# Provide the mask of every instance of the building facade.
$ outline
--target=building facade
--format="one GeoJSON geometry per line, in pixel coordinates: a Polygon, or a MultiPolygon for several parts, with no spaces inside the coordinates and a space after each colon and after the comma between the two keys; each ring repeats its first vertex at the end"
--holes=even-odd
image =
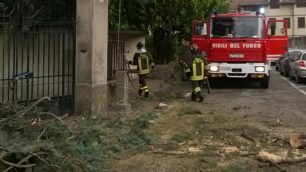
{"type": "Polygon", "coordinates": [[[290,37],[299,37],[306,36],[305,17],[306,19],[306,1],[302,0],[270,0],[269,4],[266,8],[266,17],[270,19],[283,19],[288,21],[288,33],[290,37]]]}

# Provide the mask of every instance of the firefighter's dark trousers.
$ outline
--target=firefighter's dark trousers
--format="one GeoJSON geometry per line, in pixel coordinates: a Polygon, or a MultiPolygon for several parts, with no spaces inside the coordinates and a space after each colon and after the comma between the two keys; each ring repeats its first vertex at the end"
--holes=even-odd
{"type": "Polygon", "coordinates": [[[146,75],[139,75],[139,96],[141,96],[144,92],[144,96],[147,97],[149,96],[149,88],[146,82],[146,75]]]}
{"type": "Polygon", "coordinates": [[[192,89],[193,87],[191,99],[192,101],[196,101],[198,99],[199,102],[201,102],[205,99],[204,98],[202,95],[202,91],[201,87],[202,81],[192,81],[192,89]]]}

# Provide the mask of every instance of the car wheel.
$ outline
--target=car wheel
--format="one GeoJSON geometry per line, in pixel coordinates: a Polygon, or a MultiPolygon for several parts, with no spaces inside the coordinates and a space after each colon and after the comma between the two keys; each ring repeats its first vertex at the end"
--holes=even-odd
{"type": "Polygon", "coordinates": [[[264,89],[269,88],[269,77],[265,77],[264,79],[260,80],[260,88],[266,88],[264,89]]]}

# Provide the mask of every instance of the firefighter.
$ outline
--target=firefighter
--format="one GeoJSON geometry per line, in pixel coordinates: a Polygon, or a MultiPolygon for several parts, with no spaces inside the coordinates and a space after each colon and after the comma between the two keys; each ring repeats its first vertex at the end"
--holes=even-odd
{"type": "Polygon", "coordinates": [[[154,64],[153,60],[150,55],[146,50],[143,43],[142,42],[138,42],[138,43],[136,46],[137,49],[135,55],[134,53],[133,61],[129,61],[129,64],[132,65],[137,65],[137,69],[139,77],[139,96],[143,96],[141,95],[144,94],[144,97],[149,97],[149,87],[146,82],[146,79],[147,75],[152,71],[150,70],[154,70],[154,64]]]}
{"type": "Polygon", "coordinates": [[[201,86],[203,82],[204,78],[204,53],[203,55],[200,51],[199,53],[198,47],[196,44],[192,44],[191,47],[191,52],[192,56],[191,60],[191,64],[188,65],[191,67],[191,75],[190,79],[192,83],[193,90],[192,91],[191,99],[192,101],[196,101],[203,102],[204,98],[202,94],[202,91],[201,86]]]}

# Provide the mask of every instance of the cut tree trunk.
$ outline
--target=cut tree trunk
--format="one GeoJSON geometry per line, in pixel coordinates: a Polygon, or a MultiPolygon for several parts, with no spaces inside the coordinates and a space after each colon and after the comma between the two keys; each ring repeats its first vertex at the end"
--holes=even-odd
{"type": "Polygon", "coordinates": [[[290,136],[290,144],[292,148],[297,149],[302,149],[302,148],[306,147],[306,134],[302,133],[292,133],[290,136]]]}
{"type": "Polygon", "coordinates": [[[306,162],[306,157],[305,155],[301,157],[293,158],[284,157],[274,154],[264,151],[260,151],[258,155],[257,154],[257,159],[262,162],[269,162],[273,164],[290,164],[306,162]]]}

